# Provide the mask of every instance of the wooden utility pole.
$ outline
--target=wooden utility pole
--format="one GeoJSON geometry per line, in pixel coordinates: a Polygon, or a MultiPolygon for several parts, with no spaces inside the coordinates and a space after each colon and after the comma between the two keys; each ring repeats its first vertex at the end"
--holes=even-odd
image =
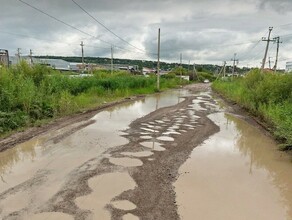
{"type": "Polygon", "coordinates": [[[21,48],[17,48],[17,54],[16,54],[18,58],[18,62],[20,63],[21,59],[21,48]]]}
{"type": "Polygon", "coordinates": [[[262,40],[262,41],[266,41],[267,43],[265,52],[264,57],[262,63],[261,71],[263,72],[265,65],[268,51],[269,47],[269,43],[272,41],[275,41],[270,39],[271,32],[273,29],[273,27],[269,27],[269,31],[268,38],[263,37],[262,40]]]}
{"type": "Polygon", "coordinates": [[[195,80],[196,69],[195,68],[195,62],[193,65],[192,76],[193,74],[193,80],[195,80]]]}
{"type": "Polygon", "coordinates": [[[84,72],[85,67],[84,64],[84,47],[83,49],[84,45],[82,40],[80,46],[81,46],[82,58],[82,71],[84,72]]]}
{"type": "Polygon", "coordinates": [[[113,46],[111,46],[111,74],[113,74],[113,46]]]}
{"type": "Polygon", "coordinates": [[[217,81],[220,76],[222,72],[223,77],[225,77],[225,73],[226,61],[225,62],[224,60],[223,65],[220,71],[221,72],[219,72],[217,77],[216,79],[217,81]]]}
{"type": "Polygon", "coordinates": [[[158,30],[158,55],[157,70],[157,89],[159,92],[160,88],[160,27],[158,30]]]}
{"type": "Polygon", "coordinates": [[[281,42],[280,41],[280,37],[276,37],[275,39],[274,37],[274,40],[277,44],[277,48],[276,57],[275,64],[273,68],[275,73],[276,73],[278,61],[279,49],[280,43],[283,43],[281,42]]]}
{"type": "Polygon", "coordinates": [[[238,64],[239,60],[237,58],[236,60],[236,55],[238,54],[234,53],[234,58],[230,60],[233,61],[233,65],[232,74],[232,79],[234,77],[235,69],[236,61],[238,64]]]}
{"type": "Polygon", "coordinates": [[[269,69],[271,69],[271,63],[274,61],[271,61],[271,57],[269,57],[269,62],[268,60],[269,65],[269,69]]]}
{"type": "Polygon", "coordinates": [[[32,57],[33,53],[31,48],[30,50],[30,55],[29,53],[30,60],[30,64],[33,65],[33,58],[32,57]]]}
{"type": "Polygon", "coordinates": [[[223,77],[227,76],[226,75],[226,66],[227,62],[225,61],[224,60],[223,73],[223,77]]]}
{"type": "Polygon", "coordinates": [[[182,81],[182,73],[183,69],[182,64],[182,53],[180,53],[180,84],[182,81]]]}

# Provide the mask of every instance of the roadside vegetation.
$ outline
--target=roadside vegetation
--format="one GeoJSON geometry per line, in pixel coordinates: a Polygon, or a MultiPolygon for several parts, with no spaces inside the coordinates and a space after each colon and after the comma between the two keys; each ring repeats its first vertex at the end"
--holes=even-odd
{"type": "MultiPolygon", "coordinates": [[[[92,76],[83,77],[64,75],[59,72],[41,65],[30,66],[25,63],[7,68],[0,68],[0,137],[12,131],[29,126],[37,125],[53,118],[68,115],[88,109],[96,107],[105,103],[117,100],[129,96],[143,94],[148,94],[156,92],[156,77],[152,76],[147,78],[143,76],[135,76],[126,72],[118,71],[111,75],[109,71],[96,71],[92,76]]],[[[161,89],[174,88],[179,85],[180,80],[175,77],[161,77],[161,89]]]]}
{"type": "Polygon", "coordinates": [[[216,76],[213,73],[209,72],[208,71],[201,68],[197,68],[199,69],[195,71],[194,72],[182,67],[176,67],[172,69],[172,71],[168,74],[171,75],[179,76],[181,75],[185,76],[189,76],[190,81],[200,82],[204,82],[204,80],[208,80],[211,82],[215,80],[216,80],[216,76]]]}
{"type": "Polygon", "coordinates": [[[282,142],[281,148],[284,150],[292,150],[292,74],[282,74],[262,73],[257,69],[250,72],[243,78],[239,78],[232,80],[217,81],[213,83],[212,88],[216,91],[229,99],[234,101],[253,114],[265,122],[270,127],[276,138],[282,142]]]}

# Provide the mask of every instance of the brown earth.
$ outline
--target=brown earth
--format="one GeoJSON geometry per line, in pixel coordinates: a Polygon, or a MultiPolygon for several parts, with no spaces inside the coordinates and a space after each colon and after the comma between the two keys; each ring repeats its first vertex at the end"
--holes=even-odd
{"type": "MultiPolygon", "coordinates": [[[[50,131],[61,129],[72,124],[85,121],[91,118],[98,113],[110,107],[120,104],[133,101],[141,98],[145,96],[136,96],[132,97],[126,98],[125,99],[114,102],[104,104],[95,108],[72,115],[67,116],[56,119],[51,122],[39,126],[33,127],[28,128],[23,131],[16,132],[9,136],[4,138],[0,138],[0,152],[2,152],[19,144],[50,131]]],[[[80,125],[77,130],[83,128],[80,125]]],[[[89,124],[84,125],[83,127],[89,124]]],[[[76,130],[76,128],[73,129],[76,130]]]]}
{"type": "MultiPolygon", "coordinates": [[[[67,183],[44,205],[38,208],[38,213],[47,212],[59,212],[71,215],[76,220],[92,219],[90,211],[82,209],[76,205],[75,200],[79,197],[91,194],[92,190],[88,184],[88,180],[96,176],[108,173],[123,172],[128,172],[135,182],[137,186],[133,189],[123,192],[112,200],[127,200],[135,204],[137,208],[130,211],[126,211],[116,208],[111,205],[107,205],[107,210],[109,210],[113,219],[122,219],[123,216],[130,213],[142,219],[148,220],[153,219],[170,220],[179,219],[173,186],[174,182],[178,176],[178,169],[187,159],[194,148],[215,133],[219,131],[219,127],[214,124],[206,115],[218,111],[201,102],[200,107],[205,109],[204,111],[194,110],[190,107],[199,95],[185,96],[185,100],[178,104],[173,106],[159,109],[145,116],[134,121],[129,125],[129,129],[125,131],[124,137],[130,140],[128,144],[112,148],[103,155],[111,155],[97,162],[93,159],[83,164],[72,172],[68,178],[67,183]],[[152,155],[147,157],[137,157],[143,162],[142,166],[129,167],[116,165],[109,162],[110,158],[124,158],[123,152],[142,152],[150,149],[143,145],[144,142],[160,143],[165,150],[156,152],[152,155]],[[150,138],[145,140],[141,134],[144,132],[145,124],[153,126],[153,131],[149,131],[150,138]],[[162,133],[174,131],[170,137],[174,140],[166,140],[159,137],[168,136],[162,133]],[[170,130],[174,125],[176,128],[170,130]]],[[[21,133],[18,133],[0,142],[0,148],[2,151],[28,139],[52,130],[64,128],[74,123],[80,123],[76,126],[68,129],[61,134],[52,138],[52,142],[58,142],[72,133],[88,125],[92,121],[82,124],[82,121],[89,119],[99,111],[107,107],[105,106],[95,110],[61,119],[40,128],[33,128],[21,133]]],[[[35,178],[5,192],[0,195],[0,201],[16,192],[46,181],[46,173],[40,173],[35,178]]],[[[207,84],[196,84],[187,86],[184,88],[195,92],[199,92],[208,91],[211,87],[207,84]]],[[[21,219],[21,216],[28,210],[23,210],[12,213],[5,219],[21,219]]],[[[211,103],[215,103],[210,96],[202,94],[200,98],[211,103]]],[[[108,104],[109,107],[130,100],[124,100],[116,103],[108,104]]],[[[129,158],[137,158],[134,155],[129,158]]]]}

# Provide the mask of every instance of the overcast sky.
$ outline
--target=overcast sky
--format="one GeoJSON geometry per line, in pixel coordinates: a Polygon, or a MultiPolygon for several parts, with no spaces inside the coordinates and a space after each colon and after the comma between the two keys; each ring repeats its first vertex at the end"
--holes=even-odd
{"type": "MultiPolygon", "coordinates": [[[[74,0],[96,19],[113,32],[129,43],[129,45],[112,34],[84,12],[71,0],[22,0],[73,27],[69,27],[41,13],[17,0],[0,0],[1,11],[0,16],[0,48],[7,49],[14,55],[19,47],[24,55],[28,54],[31,48],[35,55],[48,55],[81,56],[80,41],[84,41],[85,56],[110,57],[110,46],[114,45],[114,57],[136,59],[155,60],[157,52],[157,36],[158,28],[161,28],[161,60],[169,62],[179,62],[180,53],[184,54],[182,62],[220,64],[225,60],[230,64],[235,52],[239,61],[239,66],[259,66],[264,54],[266,42],[260,41],[262,37],[267,37],[269,26],[273,26],[272,37],[281,36],[283,42],[280,46],[280,67],[284,69],[286,61],[292,61],[292,0],[183,0],[74,0]]],[[[268,55],[274,62],[276,51],[276,44],[272,43],[268,55]]]]}

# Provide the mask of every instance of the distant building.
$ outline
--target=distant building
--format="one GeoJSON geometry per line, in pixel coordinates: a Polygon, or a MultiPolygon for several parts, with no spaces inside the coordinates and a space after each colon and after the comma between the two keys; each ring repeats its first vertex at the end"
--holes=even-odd
{"type": "MultiPolygon", "coordinates": [[[[32,60],[33,64],[39,64],[47,66],[57,70],[64,71],[78,71],[82,69],[82,64],[76,63],[70,63],[61,59],[53,59],[35,58],[33,56],[32,60]]],[[[31,64],[31,58],[28,56],[23,56],[19,58],[15,56],[11,56],[13,57],[10,57],[11,63],[12,64],[14,65],[19,63],[20,61],[24,61],[28,63],[29,64],[31,64]]]]}
{"type": "Polygon", "coordinates": [[[0,66],[9,66],[9,57],[8,50],[0,49],[0,66]]]}
{"type": "Polygon", "coordinates": [[[292,62],[286,62],[286,72],[292,72],[292,62]]]}
{"type": "Polygon", "coordinates": [[[146,75],[146,74],[155,73],[156,70],[151,68],[143,67],[143,74],[146,75]]]}

